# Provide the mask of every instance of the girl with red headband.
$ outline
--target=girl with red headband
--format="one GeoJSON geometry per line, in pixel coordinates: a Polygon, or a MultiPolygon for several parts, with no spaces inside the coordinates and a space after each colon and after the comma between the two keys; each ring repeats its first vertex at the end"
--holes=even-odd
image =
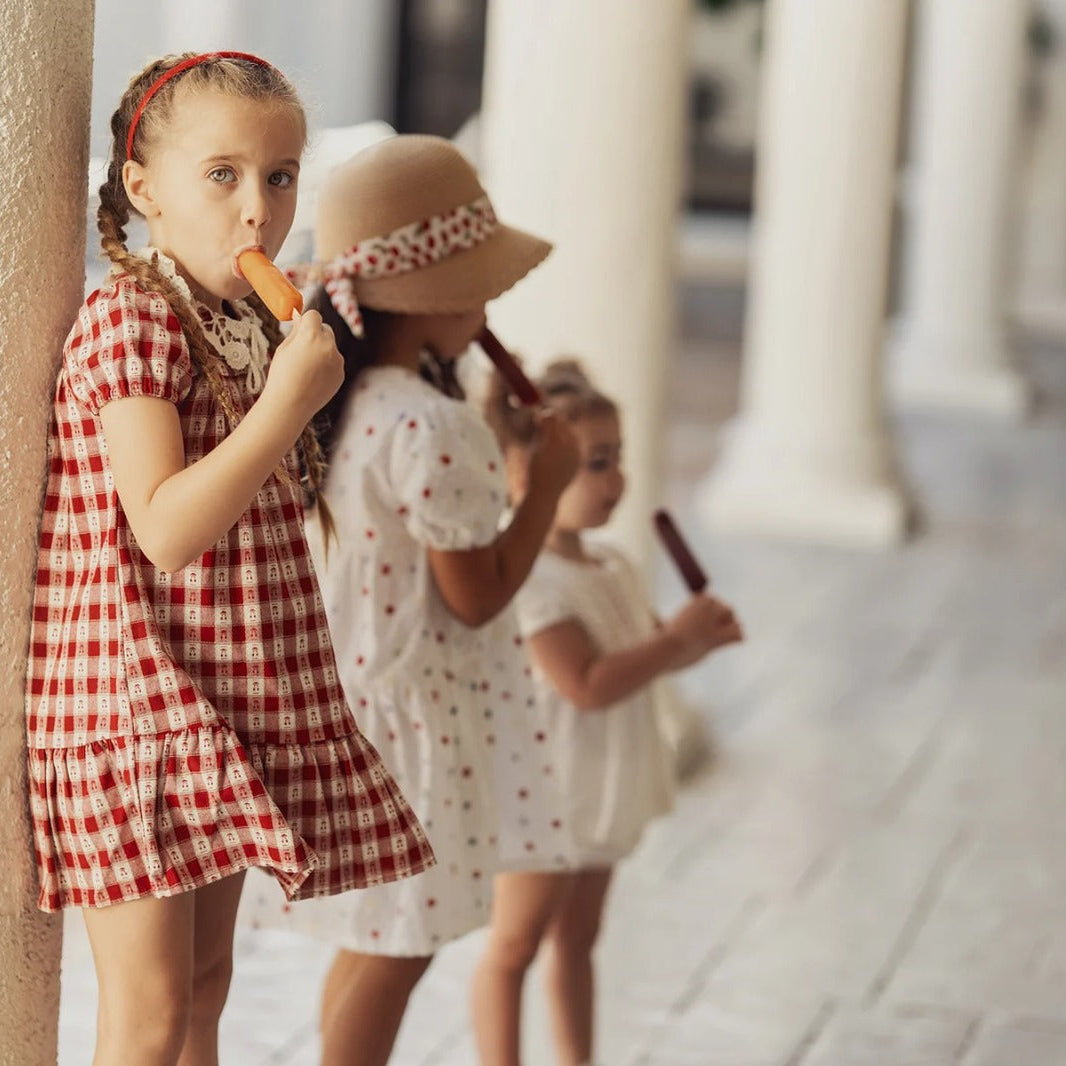
{"type": "MultiPolygon", "coordinates": [[[[333,328],[346,363],[345,384],[328,406],[326,495],[337,531],[329,542],[317,514],[308,528],[343,680],[361,723],[422,819],[439,861],[434,869],[409,881],[291,907],[288,922],[341,948],[326,981],[322,1010],[324,1066],[379,1066],[387,1061],[410,994],[438,948],[489,921],[493,874],[503,860],[563,864],[561,826],[541,761],[512,762],[521,730],[535,731],[528,664],[510,603],[533,565],[577,460],[573,436],[561,419],[538,417],[530,461],[530,491],[506,528],[500,531],[507,500],[503,455],[477,408],[463,402],[454,363],[484,327],[486,303],[510,288],[549,253],[549,244],[498,220],[473,168],[446,139],[404,134],[367,149],[333,172],[321,194],[316,225],[318,287],[310,302],[333,328]]],[[[281,908],[275,890],[257,920],[277,921],[281,908]]]]}
{"type": "Polygon", "coordinates": [[[344,364],[318,312],[303,314],[286,340],[240,272],[236,255],[252,247],[274,256],[292,223],[305,128],[304,113],[288,80],[262,59],[232,52],[159,59],[133,79],[111,121],[114,145],[97,215],[103,248],[114,267],[102,287],[87,298],[67,339],[56,387],[27,684],[30,791],[43,910],[78,905],[84,912],[101,991],[95,1066],[134,1062],[141,1066],[217,1063],[217,1025],[229,984],[234,920],[245,870],[256,865],[270,872],[290,899],[323,896],[407,877],[433,865],[422,828],[372,746],[359,733],[344,697],[303,529],[304,488],[314,498],[321,484],[322,458],[307,424],[341,384],[344,364]],[[136,254],[127,249],[124,228],[132,212],[146,219],[151,247],[136,254]]]}

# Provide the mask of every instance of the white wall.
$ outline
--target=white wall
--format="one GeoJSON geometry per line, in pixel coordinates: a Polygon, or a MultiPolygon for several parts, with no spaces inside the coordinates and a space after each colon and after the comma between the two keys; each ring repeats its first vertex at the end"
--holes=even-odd
{"type": "Polygon", "coordinates": [[[341,126],[373,119],[391,120],[400,4],[395,0],[314,0],[306,5],[285,0],[156,0],[152,3],[135,3],[131,0],[97,0],[91,151],[94,156],[106,155],[109,145],[108,120],[131,76],[153,57],[173,51],[227,49],[253,52],[271,61],[293,79],[308,106],[312,126],[341,126]]]}

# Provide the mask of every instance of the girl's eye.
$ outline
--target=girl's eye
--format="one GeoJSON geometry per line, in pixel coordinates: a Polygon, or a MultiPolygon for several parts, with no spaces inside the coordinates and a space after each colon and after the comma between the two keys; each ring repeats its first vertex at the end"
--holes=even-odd
{"type": "Polygon", "coordinates": [[[603,459],[592,459],[587,464],[587,468],[592,471],[597,472],[602,472],[608,470],[611,464],[609,460],[603,459]]]}
{"type": "Polygon", "coordinates": [[[230,183],[237,179],[232,169],[228,167],[215,167],[207,176],[210,181],[220,184],[230,183]]]}
{"type": "Polygon", "coordinates": [[[270,175],[268,180],[271,185],[280,188],[289,188],[294,182],[296,177],[292,173],[285,171],[277,171],[270,175]]]}

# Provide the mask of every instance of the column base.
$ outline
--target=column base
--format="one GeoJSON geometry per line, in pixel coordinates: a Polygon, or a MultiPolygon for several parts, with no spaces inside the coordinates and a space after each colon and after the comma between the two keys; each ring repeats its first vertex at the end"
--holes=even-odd
{"type": "Polygon", "coordinates": [[[823,444],[808,447],[766,432],[761,426],[741,420],[732,426],[721,458],[700,491],[698,510],[708,527],[721,532],[774,536],[862,549],[884,549],[900,543],[907,534],[910,508],[900,487],[886,470],[887,445],[878,439],[838,442],[828,448],[823,444]]]}
{"type": "Polygon", "coordinates": [[[991,332],[965,336],[956,334],[914,333],[902,326],[890,342],[887,363],[888,392],[893,402],[899,406],[966,412],[1013,421],[1021,421],[1029,411],[1031,395],[1028,383],[1016,368],[1008,345],[1001,335],[991,332]]]}
{"type": "Polygon", "coordinates": [[[1025,296],[1018,299],[1014,312],[1014,318],[1018,325],[1027,332],[1042,339],[1057,341],[1066,340],[1066,286],[1062,294],[1033,295],[1025,296]]]}

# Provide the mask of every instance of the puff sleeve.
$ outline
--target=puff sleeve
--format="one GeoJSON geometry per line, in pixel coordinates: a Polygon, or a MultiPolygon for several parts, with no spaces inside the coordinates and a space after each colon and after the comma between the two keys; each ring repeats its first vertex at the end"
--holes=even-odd
{"type": "Polygon", "coordinates": [[[94,414],[111,400],[134,396],[156,397],[178,404],[188,395],[192,382],[192,369],[189,349],[177,318],[161,294],[141,291],[129,277],[120,277],[91,295],[82,306],[64,348],[65,367],[73,394],[94,414]]]}
{"type": "Polygon", "coordinates": [[[395,428],[388,455],[388,476],[407,530],[415,541],[429,548],[444,551],[459,551],[486,546],[496,540],[506,503],[506,486],[502,456],[492,431],[473,409],[462,402],[451,401],[404,414],[395,428]]]}
{"type": "Polygon", "coordinates": [[[527,580],[518,593],[515,601],[520,632],[525,639],[564,621],[580,619],[579,605],[575,600],[575,592],[572,579],[549,553],[541,552],[527,580]]]}

